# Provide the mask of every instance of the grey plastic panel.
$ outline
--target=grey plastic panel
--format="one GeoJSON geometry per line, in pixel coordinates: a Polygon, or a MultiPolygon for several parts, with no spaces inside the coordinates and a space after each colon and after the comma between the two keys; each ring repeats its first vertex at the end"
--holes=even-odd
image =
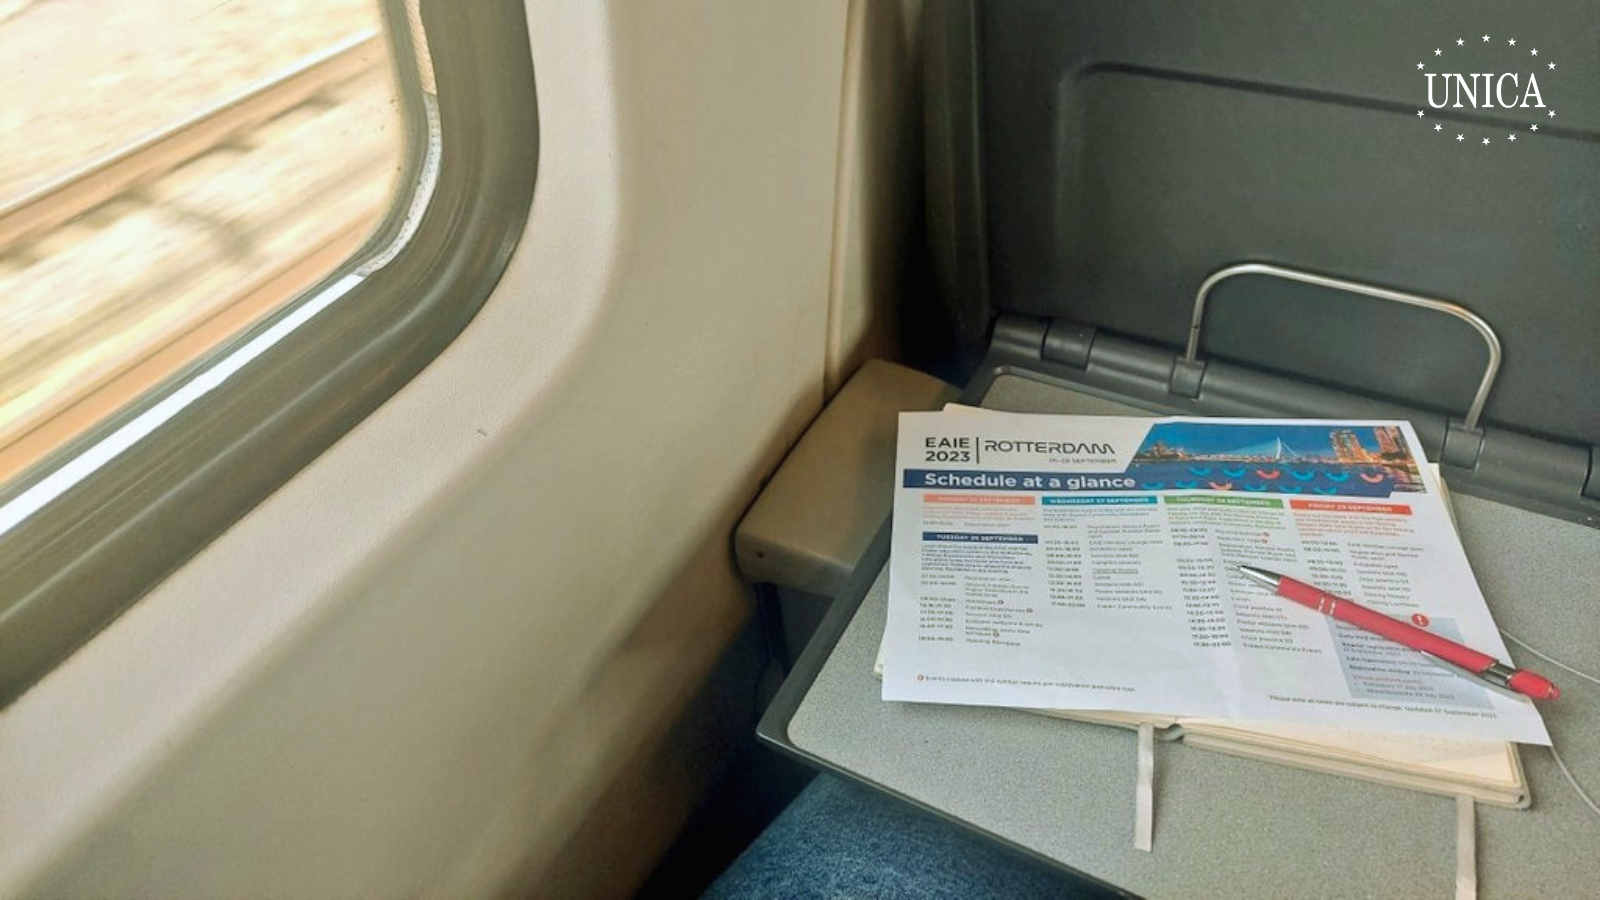
{"type": "MultiPolygon", "coordinates": [[[[1505,368],[1486,409],[1486,422],[1585,446],[1600,440],[1600,80],[1593,73],[1600,36],[1600,4],[1570,0],[1514,8],[1484,0],[1347,4],[1278,0],[1067,3],[1013,0],[979,5],[981,152],[990,301],[999,309],[1070,320],[1142,340],[1181,347],[1195,288],[1210,272],[1238,261],[1269,262],[1452,300],[1487,318],[1506,346],[1505,368]],[[1540,48],[1541,132],[1532,134],[1530,109],[1428,109],[1418,61],[1434,72],[1531,71],[1521,47],[1540,48]],[[1522,38],[1517,48],[1456,47],[1454,37],[1522,38]]],[[[1203,354],[1458,417],[1469,401],[1484,359],[1481,344],[1465,326],[1426,312],[1309,286],[1244,277],[1217,288],[1203,354]]]]}

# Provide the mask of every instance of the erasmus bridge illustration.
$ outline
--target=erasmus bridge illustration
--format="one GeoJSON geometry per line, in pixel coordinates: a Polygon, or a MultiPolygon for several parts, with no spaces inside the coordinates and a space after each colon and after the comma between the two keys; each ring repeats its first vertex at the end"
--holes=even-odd
{"type": "Polygon", "coordinates": [[[1258,426],[1180,422],[1154,425],[1129,468],[1144,490],[1234,490],[1296,494],[1386,496],[1391,492],[1421,490],[1421,479],[1399,428],[1391,426],[1264,425],[1258,426]]]}
{"type": "Polygon", "coordinates": [[[1137,459],[1168,460],[1175,459],[1286,463],[1313,462],[1333,462],[1340,461],[1332,454],[1316,455],[1298,451],[1281,438],[1274,438],[1267,441],[1219,453],[1191,453],[1179,448],[1172,448],[1159,441],[1151,446],[1148,453],[1141,451],[1137,459]]]}

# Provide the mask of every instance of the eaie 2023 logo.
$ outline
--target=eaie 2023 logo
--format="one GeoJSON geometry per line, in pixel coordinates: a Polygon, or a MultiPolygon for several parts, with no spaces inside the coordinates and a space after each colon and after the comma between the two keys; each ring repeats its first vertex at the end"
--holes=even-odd
{"type": "MultiPolygon", "coordinates": [[[[1478,39],[1454,38],[1454,48],[1436,47],[1428,58],[1416,64],[1416,69],[1425,76],[1428,107],[1433,110],[1512,110],[1527,117],[1526,128],[1520,126],[1500,139],[1501,126],[1452,124],[1448,129],[1442,124],[1434,124],[1431,131],[1464,143],[1470,139],[1486,146],[1497,140],[1516,142],[1520,134],[1526,136],[1539,132],[1541,120],[1549,125],[1557,112],[1547,101],[1545,91],[1556,75],[1557,62],[1535,47],[1519,48],[1515,38],[1496,39],[1486,33],[1478,39]],[[1457,71],[1428,71],[1432,69],[1453,69],[1457,71]],[[1468,137],[1469,129],[1477,132],[1468,137]]],[[[1415,115],[1426,119],[1428,111],[1419,109],[1415,115]]]]}

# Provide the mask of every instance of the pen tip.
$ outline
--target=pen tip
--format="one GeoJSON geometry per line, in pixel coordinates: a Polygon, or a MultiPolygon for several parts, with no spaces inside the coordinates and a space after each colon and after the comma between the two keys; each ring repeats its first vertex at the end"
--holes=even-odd
{"type": "Polygon", "coordinates": [[[1280,577],[1275,573],[1247,565],[1236,565],[1233,567],[1249,579],[1253,580],[1270,588],[1276,590],[1280,582],[1280,577]]]}

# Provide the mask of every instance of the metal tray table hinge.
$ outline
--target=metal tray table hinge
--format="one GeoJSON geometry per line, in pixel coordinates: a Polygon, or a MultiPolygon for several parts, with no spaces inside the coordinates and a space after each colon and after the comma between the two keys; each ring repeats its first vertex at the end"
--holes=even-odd
{"type": "Polygon", "coordinates": [[[991,338],[991,352],[997,350],[1013,356],[1031,360],[1047,358],[1045,348],[1049,326],[1049,320],[1019,316],[1003,316],[995,325],[991,338]]]}
{"type": "Polygon", "coordinates": [[[1082,370],[1088,365],[1097,330],[1094,326],[1063,319],[1054,319],[1049,322],[1042,349],[1042,359],[1082,370]]]}

